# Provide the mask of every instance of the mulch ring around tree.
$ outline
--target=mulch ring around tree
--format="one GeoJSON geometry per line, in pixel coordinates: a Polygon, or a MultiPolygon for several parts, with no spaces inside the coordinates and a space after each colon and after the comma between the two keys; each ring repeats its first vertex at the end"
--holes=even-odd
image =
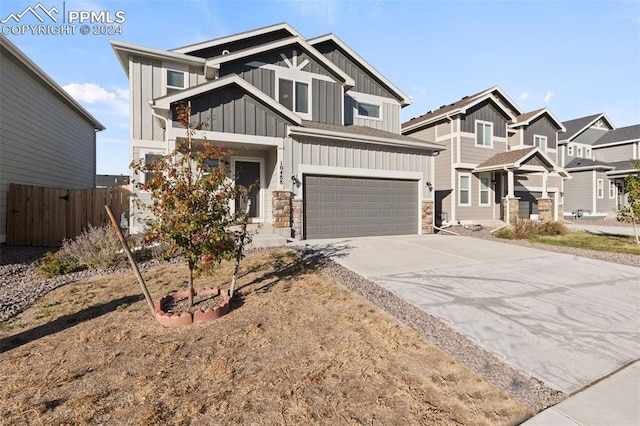
{"type": "Polygon", "coordinates": [[[197,290],[193,298],[193,305],[191,309],[188,308],[188,295],[187,290],[178,291],[156,300],[155,307],[156,319],[162,325],[168,327],[175,327],[212,321],[228,313],[230,309],[230,300],[228,294],[228,290],[216,288],[206,288],[197,290]]]}

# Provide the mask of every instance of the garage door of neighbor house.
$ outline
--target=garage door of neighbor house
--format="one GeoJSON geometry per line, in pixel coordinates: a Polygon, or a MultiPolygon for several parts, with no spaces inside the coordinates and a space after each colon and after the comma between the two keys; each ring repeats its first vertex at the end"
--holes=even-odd
{"type": "Polygon", "coordinates": [[[541,192],[514,192],[516,197],[520,198],[519,203],[519,209],[518,218],[529,219],[531,214],[538,214],[538,199],[542,196],[541,192]]]}
{"type": "Polygon", "coordinates": [[[418,234],[418,181],[368,178],[326,176],[309,176],[304,176],[304,211],[305,237],[309,239],[316,238],[418,234]]]}

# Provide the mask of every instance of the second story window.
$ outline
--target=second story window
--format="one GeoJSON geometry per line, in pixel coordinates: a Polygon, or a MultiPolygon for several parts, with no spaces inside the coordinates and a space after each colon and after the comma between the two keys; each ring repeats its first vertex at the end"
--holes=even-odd
{"type": "Polygon", "coordinates": [[[576,149],[577,153],[576,154],[577,157],[582,157],[583,155],[583,150],[581,146],[578,146],[576,149]]]}
{"type": "Polygon", "coordinates": [[[567,149],[567,153],[569,156],[573,156],[574,154],[574,146],[570,144],[569,144],[567,149]]]}
{"type": "Polygon", "coordinates": [[[492,136],[493,138],[493,123],[489,122],[480,121],[476,120],[476,145],[481,146],[492,147],[493,145],[492,136]]]}
{"type": "Polygon", "coordinates": [[[185,73],[181,71],[167,70],[166,81],[167,94],[170,94],[176,92],[185,88],[185,73]]]}
{"type": "Polygon", "coordinates": [[[279,97],[279,101],[282,105],[291,110],[298,113],[309,114],[309,84],[307,83],[283,79],[279,79],[279,88],[278,93],[279,97]]]}
{"type": "Polygon", "coordinates": [[[381,109],[379,105],[358,102],[357,108],[358,116],[362,117],[375,118],[381,118],[380,109],[381,109]]]}
{"type": "Polygon", "coordinates": [[[534,135],[534,146],[535,146],[539,147],[542,152],[546,152],[547,150],[547,138],[546,136],[534,135]]]}

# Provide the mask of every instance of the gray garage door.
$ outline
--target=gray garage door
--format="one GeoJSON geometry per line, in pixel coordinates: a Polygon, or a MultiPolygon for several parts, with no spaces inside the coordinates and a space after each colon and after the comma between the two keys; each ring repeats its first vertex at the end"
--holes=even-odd
{"type": "Polygon", "coordinates": [[[315,238],[328,238],[362,236],[416,234],[418,230],[418,181],[326,176],[304,176],[304,211],[305,237],[310,239],[315,238]]]}

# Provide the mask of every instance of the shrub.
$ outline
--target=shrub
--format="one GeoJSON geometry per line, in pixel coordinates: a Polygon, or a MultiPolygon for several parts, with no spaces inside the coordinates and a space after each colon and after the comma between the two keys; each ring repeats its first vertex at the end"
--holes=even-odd
{"type": "Polygon", "coordinates": [[[496,237],[506,239],[530,239],[542,236],[548,236],[563,235],[569,232],[567,227],[562,222],[556,221],[552,221],[538,222],[525,219],[518,219],[513,221],[511,225],[500,230],[495,233],[496,237]]]}
{"type": "Polygon", "coordinates": [[[107,225],[99,227],[94,227],[90,225],[88,229],[84,231],[77,237],[73,240],[65,240],[62,247],[56,256],[65,262],[93,269],[105,269],[118,266],[124,263],[126,259],[122,251],[122,247],[115,231],[112,227],[107,225]]]}
{"type": "Polygon", "coordinates": [[[77,271],[79,268],[77,264],[62,259],[52,252],[46,252],[42,258],[32,263],[32,266],[36,268],[39,274],[45,275],[50,277],[54,276],[63,275],[77,271]]]}

